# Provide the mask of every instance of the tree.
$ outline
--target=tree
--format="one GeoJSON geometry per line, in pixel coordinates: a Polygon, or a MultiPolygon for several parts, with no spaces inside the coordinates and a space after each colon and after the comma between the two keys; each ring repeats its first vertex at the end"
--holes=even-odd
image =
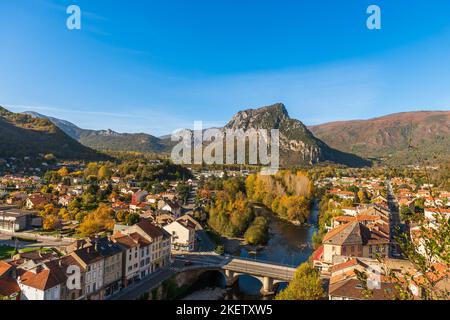
{"type": "Polygon", "coordinates": [[[115,212],[110,208],[103,204],[101,204],[96,210],[88,214],[80,225],[78,230],[81,235],[86,236],[92,236],[97,234],[100,232],[107,230],[112,230],[115,223],[113,217],[115,212]]]}
{"type": "Polygon", "coordinates": [[[66,177],[69,173],[68,169],[66,168],[68,167],[62,167],[59,171],[58,169],[58,174],[62,177],[66,177]]]}
{"type": "Polygon", "coordinates": [[[58,217],[54,215],[49,215],[45,217],[43,223],[43,229],[46,231],[54,230],[59,228],[60,226],[60,221],[58,217]]]}
{"type": "Polygon", "coordinates": [[[97,177],[98,173],[98,167],[97,163],[92,162],[88,164],[84,172],[84,175],[86,178],[90,176],[94,176],[97,177]]]}
{"type": "Polygon", "coordinates": [[[359,201],[361,202],[359,203],[365,204],[369,203],[369,201],[366,190],[362,189],[360,189],[357,193],[359,201]]]}
{"type": "Polygon", "coordinates": [[[59,211],[53,204],[46,204],[40,212],[40,216],[45,218],[45,217],[53,215],[57,215],[59,211]]]}
{"type": "Polygon", "coordinates": [[[63,219],[63,220],[68,221],[73,219],[74,215],[69,212],[66,208],[61,208],[59,211],[58,216],[63,219]]]}
{"type": "Polygon", "coordinates": [[[139,214],[135,213],[131,213],[127,216],[126,221],[127,226],[132,226],[140,222],[140,218],[139,214]]]}
{"type": "Polygon", "coordinates": [[[413,217],[413,213],[410,208],[411,207],[405,206],[407,205],[402,205],[400,208],[399,212],[401,217],[403,221],[411,221],[412,217],[413,217]]]}
{"type": "Polygon", "coordinates": [[[116,220],[119,222],[125,222],[128,214],[126,211],[120,210],[122,211],[119,211],[116,215],[116,220]]]}
{"type": "Polygon", "coordinates": [[[98,171],[98,175],[97,176],[99,181],[103,180],[108,179],[111,177],[111,171],[108,166],[104,165],[103,166],[102,165],[98,171]]]}
{"type": "Polygon", "coordinates": [[[306,262],[301,265],[296,271],[293,279],[287,287],[276,296],[276,300],[319,300],[325,298],[325,293],[322,286],[322,283],[319,272],[310,264],[306,262]]]}
{"type": "Polygon", "coordinates": [[[246,242],[252,245],[263,244],[265,244],[268,240],[268,221],[265,217],[259,216],[261,217],[256,217],[250,226],[247,230],[244,235],[246,242]]]}

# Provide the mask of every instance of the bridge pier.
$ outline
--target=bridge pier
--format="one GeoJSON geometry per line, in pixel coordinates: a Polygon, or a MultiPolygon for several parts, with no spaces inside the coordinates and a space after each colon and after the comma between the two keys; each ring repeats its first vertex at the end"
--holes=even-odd
{"type": "Polygon", "coordinates": [[[227,287],[232,287],[237,277],[236,278],[235,272],[234,272],[230,270],[225,270],[226,286],[227,287]]]}
{"type": "Polygon", "coordinates": [[[262,282],[263,284],[263,285],[260,292],[263,296],[267,296],[272,295],[275,293],[274,290],[274,282],[272,278],[270,277],[264,277],[262,282]]]}

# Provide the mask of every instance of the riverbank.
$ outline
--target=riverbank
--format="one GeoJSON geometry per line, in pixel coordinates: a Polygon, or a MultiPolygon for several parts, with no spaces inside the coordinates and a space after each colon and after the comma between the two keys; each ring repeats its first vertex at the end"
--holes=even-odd
{"type": "MultiPolygon", "coordinates": [[[[281,219],[274,214],[270,220],[269,230],[270,234],[270,238],[266,246],[251,246],[247,244],[241,239],[237,238],[229,239],[221,237],[227,252],[231,254],[248,258],[268,261],[283,264],[290,265],[295,267],[308,260],[313,252],[312,237],[317,228],[318,207],[316,203],[311,210],[311,215],[307,225],[298,226],[281,219]]],[[[194,299],[198,297],[205,297],[208,293],[214,293],[215,300],[226,299],[234,300],[257,299],[269,299],[260,295],[261,283],[259,280],[250,276],[240,276],[235,285],[224,292],[224,286],[220,282],[220,274],[206,278],[199,279],[195,285],[194,291],[189,293],[185,298],[194,299]],[[219,292],[223,293],[219,298],[219,292]]],[[[284,288],[281,285],[279,289],[284,288]]]]}
{"type": "Polygon", "coordinates": [[[287,220],[278,216],[261,204],[253,204],[253,206],[258,212],[257,214],[264,217],[269,220],[268,236],[268,240],[266,244],[252,245],[247,243],[244,238],[236,237],[232,238],[215,234],[215,239],[218,245],[224,246],[225,253],[236,255],[241,255],[244,250],[244,256],[249,257],[260,257],[259,253],[263,251],[274,242],[277,242],[278,240],[273,241],[273,238],[280,237],[279,233],[288,230],[294,239],[296,230],[299,234],[303,234],[305,230],[312,230],[312,232],[308,232],[309,239],[301,238],[305,241],[297,247],[300,249],[313,249],[312,236],[317,227],[318,215],[318,204],[316,200],[311,209],[311,214],[307,222],[303,223],[287,220]],[[281,228],[284,231],[280,231],[281,228]],[[286,226],[291,226],[290,228],[286,226]]]}

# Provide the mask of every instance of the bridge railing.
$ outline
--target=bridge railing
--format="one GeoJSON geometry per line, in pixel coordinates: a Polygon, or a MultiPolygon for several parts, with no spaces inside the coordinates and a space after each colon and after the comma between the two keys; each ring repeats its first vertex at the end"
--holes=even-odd
{"type": "Polygon", "coordinates": [[[232,258],[230,259],[242,260],[260,263],[283,267],[296,268],[299,266],[297,265],[287,264],[265,260],[256,259],[248,257],[234,256],[229,255],[226,257],[232,258]]]}

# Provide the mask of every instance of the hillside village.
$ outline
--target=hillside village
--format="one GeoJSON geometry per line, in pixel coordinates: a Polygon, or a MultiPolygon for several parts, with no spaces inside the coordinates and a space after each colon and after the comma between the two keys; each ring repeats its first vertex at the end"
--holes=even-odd
{"type": "MultiPolygon", "coordinates": [[[[319,185],[326,186],[327,195],[321,201],[326,214],[325,221],[321,221],[322,236],[316,250],[311,257],[314,267],[321,271],[321,275],[329,279],[328,290],[329,299],[335,300],[374,299],[398,299],[402,293],[399,289],[398,279],[411,278],[407,289],[411,299],[424,299],[427,293],[422,290],[421,285],[425,278],[432,277],[437,289],[447,293],[450,287],[450,274],[447,260],[431,259],[431,266],[435,272],[426,276],[419,270],[403,255],[397,237],[405,231],[414,243],[421,243],[426,236],[423,230],[437,229],[442,227],[436,222],[450,219],[450,200],[448,191],[437,188],[431,184],[416,185],[411,178],[396,177],[387,182],[376,178],[364,178],[345,177],[320,180],[319,185]],[[368,297],[360,280],[361,271],[371,276],[374,285],[368,297]]],[[[417,246],[421,255],[427,258],[427,252],[419,250],[424,246],[417,246]]]]}

